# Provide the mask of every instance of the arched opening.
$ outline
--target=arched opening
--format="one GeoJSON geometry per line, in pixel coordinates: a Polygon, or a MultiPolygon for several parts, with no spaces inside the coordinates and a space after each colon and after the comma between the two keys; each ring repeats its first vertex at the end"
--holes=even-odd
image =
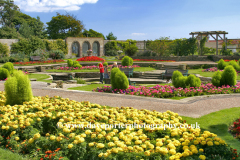
{"type": "Polygon", "coordinates": [[[93,56],[100,56],[100,45],[98,41],[95,41],[93,44],[92,49],[93,47],[93,56]]]}
{"type": "Polygon", "coordinates": [[[72,54],[76,56],[76,57],[80,57],[80,46],[79,42],[76,41],[72,43],[72,54]]]}
{"type": "Polygon", "coordinates": [[[87,52],[90,48],[90,43],[87,41],[85,41],[82,46],[82,53],[83,57],[85,56],[89,56],[87,54],[87,52]]]}

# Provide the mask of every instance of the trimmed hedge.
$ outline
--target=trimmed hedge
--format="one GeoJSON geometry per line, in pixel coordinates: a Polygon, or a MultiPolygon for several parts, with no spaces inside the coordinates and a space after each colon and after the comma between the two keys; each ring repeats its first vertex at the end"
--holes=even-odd
{"type": "Polygon", "coordinates": [[[14,67],[12,63],[10,62],[8,62],[6,63],[1,67],[7,69],[11,75],[13,73],[14,67]]]}
{"type": "Polygon", "coordinates": [[[222,74],[222,76],[220,82],[221,87],[223,85],[227,85],[232,86],[236,85],[237,79],[237,75],[236,71],[233,66],[230,65],[226,67],[225,68],[222,74]]]}
{"type": "Polygon", "coordinates": [[[122,66],[132,66],[133,64],[133,59],[132,58],[128,56],[124,56],[122,60],[122,66]]]}
{"type": "Polygon", "coordinates": [[[213,75],[212,80],[212,84],[217,87],[220,87],[221,85],[220,81],[221,83],[222,73],[221,71],[216,71],[213,75]]]}
{"type": "Polygon", "coordinates": [[[4,80],[10,76],[10,75],[9,71],[5,68],[0,68],[0,80],[4,80]]]}

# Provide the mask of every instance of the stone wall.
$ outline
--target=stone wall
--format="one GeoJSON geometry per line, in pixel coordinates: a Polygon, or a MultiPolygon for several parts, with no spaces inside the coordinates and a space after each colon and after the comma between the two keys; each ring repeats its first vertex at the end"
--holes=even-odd
{"type": "Polygon", "coordinates": [[[9,48],[10,51],[11,49],[11,45],[14,43],[18,42],[20,40],[16,39],[0,39],[0,43],[5,44],[7,44],[9,48]]]}
{"type": "Polygon", "coordinates": [[[132,56],[133,59],[147,59],[162,60],[167,60],[182,61],[208,61],[210,60],[206,57],[208,56],[199,56],[193,55],[195,56],[177,56],[165,57],[161,57],[161,58],[157,56],[153,57],[143,56],[132,56]]]}

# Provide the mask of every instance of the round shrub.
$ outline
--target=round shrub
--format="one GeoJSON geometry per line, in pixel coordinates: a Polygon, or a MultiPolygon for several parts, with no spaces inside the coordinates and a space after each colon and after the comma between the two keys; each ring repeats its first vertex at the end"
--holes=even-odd
{"type": "Polygon", "coordinates": [[[183,87],[181,88],[186,88],[186,83],[187,77],[183,76],[179,77],[175,79],[175,83],[174,87],[176,88],[183,87]]]}
{"type": "Polygon", "coordinates": [[[116,88],[119,89],[126,89],[130,86],[129,85],[128,79],[124,72],[119,71],[119,73],[118,71],[115,75],[115,80],[116,88]]]}
{"type": "MultiPolygon", "coordinates": [[[[103,66],[108,66],[108,64],[109,63],[105,62],[104,61],[103,66]]],[[[98,66],[99,66],[99,65],[98,64],[98,66]]]]}
{"type": "Polygon", "coordinates": [[[186,82],[185,82],[187,87],[200,87],[201,83],[201,81],[199,77],[195,77],[197,76],[191,74],[191,75],[188,76],[186,80],[186,82]]]}
{"type": "Polygon", "coordinates": [[[9,72],[6,68],[0,68],[0,80],[4,80],[9,77],[10,73],[9,72]]]}
{"type": "Polygon", "coordinates": [[[16,105],[14,104],[22,105],[24,101],[25,102],[31,101],[33,96],[32,93],[31,85],[28,75],[23,75],[25,74],[21,71],[14,71],[13,74],[13,76],[10,76],[5,83],[6,101],[6,105],[16,105]]]}
{"type": "Polygon", "coordinates": [[[236,71],[233,66],[229,65],[230,66],[225,67],[224,72],[223,70],[222,77],[220,83],[221,87],[223,85],[227,85],[232,86],[236,85],[237,79],[237,75],[236,71]]]}
{"type": "Polygon", "coordinates": [[[227,63],[222,59],[220,60],[219,61],[217,65],[217,67],[219,70],[223,70],[227,65],[227,63]]]}
{"type": "Polygon", "coordinates": [[[220,87],[220,83],[222,75],[222,72],[220,71],[216,71],[213,75],[212,80],[212,84],[217,87],[220,87]]]}
{"type": "Polygon", "coordinates": [[[68,59],[67,62],[68,67],[72,67],[73,65],[73,61],[70,59],[68,59]]]}
{"type": "Polygon", "coordinates": [[[73,66],[71,67],[77,68],[75,67],[82,68],[82,64],[81,66],[78,61],[73,61],[73,66]]]}
{"type": "Polygon", "coordinates": [[[119,68],[114,68],[111,70],[111,74],[110,77],[112,89],[116,89],[117,87],[117,85],[115,81],[115,76],[117,72],[121,72],[119,68]]]}
{"type": "Polygon", "coordinates": [[[10,74],[12,74],[14,69],[14,67],[12,63],[10,62],[6,62],[8,63],[5,63],[2,67],[8,70],[10,74]]]}
{"type": "Polygon", "coordinates": [[[177,81],[175,80],[178,78],[183,76],[181,72],[177,70],[173,72],[172,79],[172,83],[175,88],[175,86],[177,81]]]}
{"type": "Polygon", "coordinates": [[[233,66],[235,70],[239,70],[239,66],[237,62],[234,60],[233,60],[229,62],[228,65],[232,65],[233,66]]]}
{"type": "Polygon", "coordinates": [[[124,58],[122,60],[122,66],[132,66],[133,64],[133,59],[132,58],[128,56],[124,56],[124,58]]]}

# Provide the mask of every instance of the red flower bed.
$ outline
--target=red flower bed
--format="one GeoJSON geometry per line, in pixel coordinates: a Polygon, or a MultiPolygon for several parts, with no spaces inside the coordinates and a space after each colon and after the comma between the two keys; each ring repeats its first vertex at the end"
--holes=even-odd
{"type": "MultiPolygon", "coordinates": [[[[233,61],[231,60],[223,60],[226,62],[233,61]]],[[[237,62],[238,62],[238,60],[234,60],[237,62]]]]}
{"type": "Polygon", "coordinates": [[[234,122],[232,126],[229,127],[231,128],[229,128],[231,133],[233,134],[235,138],[240,139],[240,118],[234,122]]]}
{"type": "Polygon", "coordinates": [[[148,59],[133,59],[133,61],[158,61],[171,62],[176,62],[173,60],[162,60],[148,59]]]}
{"type": "Polygon", "coordinates": [[[30,65],[34,64],[35,65],[44,64],[48,64],[55,63],[64,62],[64,60],[49,60],[45,61],[36,61],[22,62],[15,62],[12,64],[21,65],[30,65]]]}
{"type": "Polygon", "coordinates": [[[102,61],[103,59],[96,56],[86,56],[81,58],[80,58],[75,61],[102,61]]]}

